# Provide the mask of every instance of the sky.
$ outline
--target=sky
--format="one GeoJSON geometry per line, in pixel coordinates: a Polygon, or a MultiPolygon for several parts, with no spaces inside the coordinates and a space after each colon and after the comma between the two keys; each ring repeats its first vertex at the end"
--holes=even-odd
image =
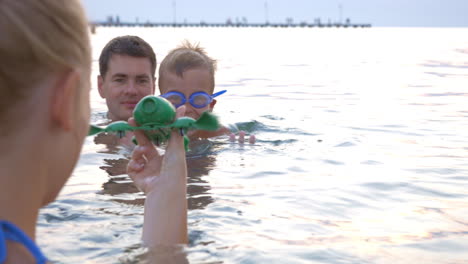
{"type": "Polygon", "coordinates": [[[267,20],[271,23],[285,23],[287,18],[292,18],[294,23],[306,22],[313,23],[316,18],[320,18],[322,23],[333,22],[343,22],[349,17],[352,23],[369,23],[375,26],[390,27],[394,26],[413,27],[468,27],[468,0],[82,0],[90,21],[105,21],[108,16],[120,16],[120,21],[127,22],[176,22],[181,23],[185,21],[191,23],[208,22],[218,22],[225,23],[229,17],[234,23],[238,18],[239,22],[244,18],[251,23],[263,23],[267,20]]]}

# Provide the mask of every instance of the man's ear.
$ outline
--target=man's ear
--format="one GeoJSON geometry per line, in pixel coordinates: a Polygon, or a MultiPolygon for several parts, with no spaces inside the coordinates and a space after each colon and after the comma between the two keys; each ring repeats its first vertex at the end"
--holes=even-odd
{"type": "Polygon", "coordinates": [[[214,107],[217,102],[216,99],[212,99],[214,100],[210,103],[209,108],[210,106],[210,111],[212,111],[214,107]]]}
{"type": "Polygon", "coordinates": [[[79,102],[76,99],[77,90],[79,87],[80,75],[77,71],[73,70],[69,70],[59,74],[59,77],[56,81],[53,87],[51,103],[51,115],[53,123],[67,131],[70,131],[73,127],[73,113],[77,110],[76,104],[79,102]]]}
{"type": "Polygon", "coordinates": [[[100,75],[98,75],[97,78],[98,90],[101,97],[102,98],[106,98],[104,89],[103,85],[104,87],[104,77],[103,77],[100,75]]]}

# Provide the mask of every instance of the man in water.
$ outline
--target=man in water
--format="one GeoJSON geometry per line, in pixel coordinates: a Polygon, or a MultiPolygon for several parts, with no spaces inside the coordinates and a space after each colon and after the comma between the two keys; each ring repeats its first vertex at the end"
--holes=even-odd
{"type": "MultiPolygon", "coordinates": [[[[155,86],[156,56],[151,46],[144,40],[139,37],[126,35],[117,37],[109,41],[103,49],[99,58],[99,74],[97,78],[98,90],[101,97],[105,99],[108,108],[107,117],[111,122],[116,121],[127,121],[133,114],[133,110],[138,102],[145,96],[154,94],[155,86]]],[[[94,138],[95,144],[104,144],[108,147],[106,151],[110,154],[117,154],[121,146],[126,146],[130,149],[134,148],[132,141],[133,133],[127,133],[126,137],[120,138],[111,134],[99,134],[94,138]]],[[[127,159],[120,158],[118,159],[105,159],[107,165],[101,167],[111,176],[125,174],[128,161],[127,159]]],[[[132,184],[127,184],[126,192],[133,192],[137,191],[132,184]]],[[[115,188],[108,186],[107,190],[114,192],[115,188]]],[[[115,184],[112,180],[107,184],[115,184]]],[[[119,185],[120,189],[123,185],[119,185]]]]}
{"type": "Polygon", "coordinates": [[[100,74],[97,81],[100,96],[105,99],[108,107],[107,117],[112,121],[126,121],[131,117],[135,106],[143,97],[154,93],[155,87],[156,56],[151,46],[145,41],[139,37],[135,36],[121,36],[113,39],[104,47],[99,58],[99,68],[100,74]]]}

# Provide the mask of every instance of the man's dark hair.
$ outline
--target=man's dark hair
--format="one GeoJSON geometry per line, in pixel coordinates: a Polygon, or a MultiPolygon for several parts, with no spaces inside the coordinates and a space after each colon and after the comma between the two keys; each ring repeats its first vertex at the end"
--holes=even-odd
{"type": "Polygon", "coordinates": [[[135,57],[148,58],[151,64],[151,71],[153,75],[153,79],[155,77],[156,65],[156,57],[154,52],[151,46],[145,41],[139,37],[135,36],[128,36],[123,36],[117,37],[108,42],[101,52],[99,59],[99,68],[100,74],[103,78],[108,70],[108,66],[110,58],[113,54],[124,55],[135,57]]]}

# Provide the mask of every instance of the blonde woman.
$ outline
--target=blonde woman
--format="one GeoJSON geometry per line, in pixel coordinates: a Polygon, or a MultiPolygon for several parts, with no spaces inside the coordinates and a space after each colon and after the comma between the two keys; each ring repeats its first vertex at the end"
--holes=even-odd
{"type": "MultiPolygon", "coordinates": [[[[79,156],[83,141],[87,133],[90,113],[89,101],[91,54],[87,21],[79,0],[0,0],[0,125],[0,241],[0,263],[47,263],[46,259],[35,243],[36,220],[41,207],[53,201],[71,174],[79,156]]],[[[142,134],[136,133],[141,144],[134,153],[128,169],[137,186],[147,192],[143,239],[148,245],[185,243],[187,239],[186,228],[186,206],[185,191],[186,165],[182,138],[174,132],[164,158],[160,156],[142,134]]],[[[178,116],[182,116],[185,109],[178,111],[178,116]]]]}

